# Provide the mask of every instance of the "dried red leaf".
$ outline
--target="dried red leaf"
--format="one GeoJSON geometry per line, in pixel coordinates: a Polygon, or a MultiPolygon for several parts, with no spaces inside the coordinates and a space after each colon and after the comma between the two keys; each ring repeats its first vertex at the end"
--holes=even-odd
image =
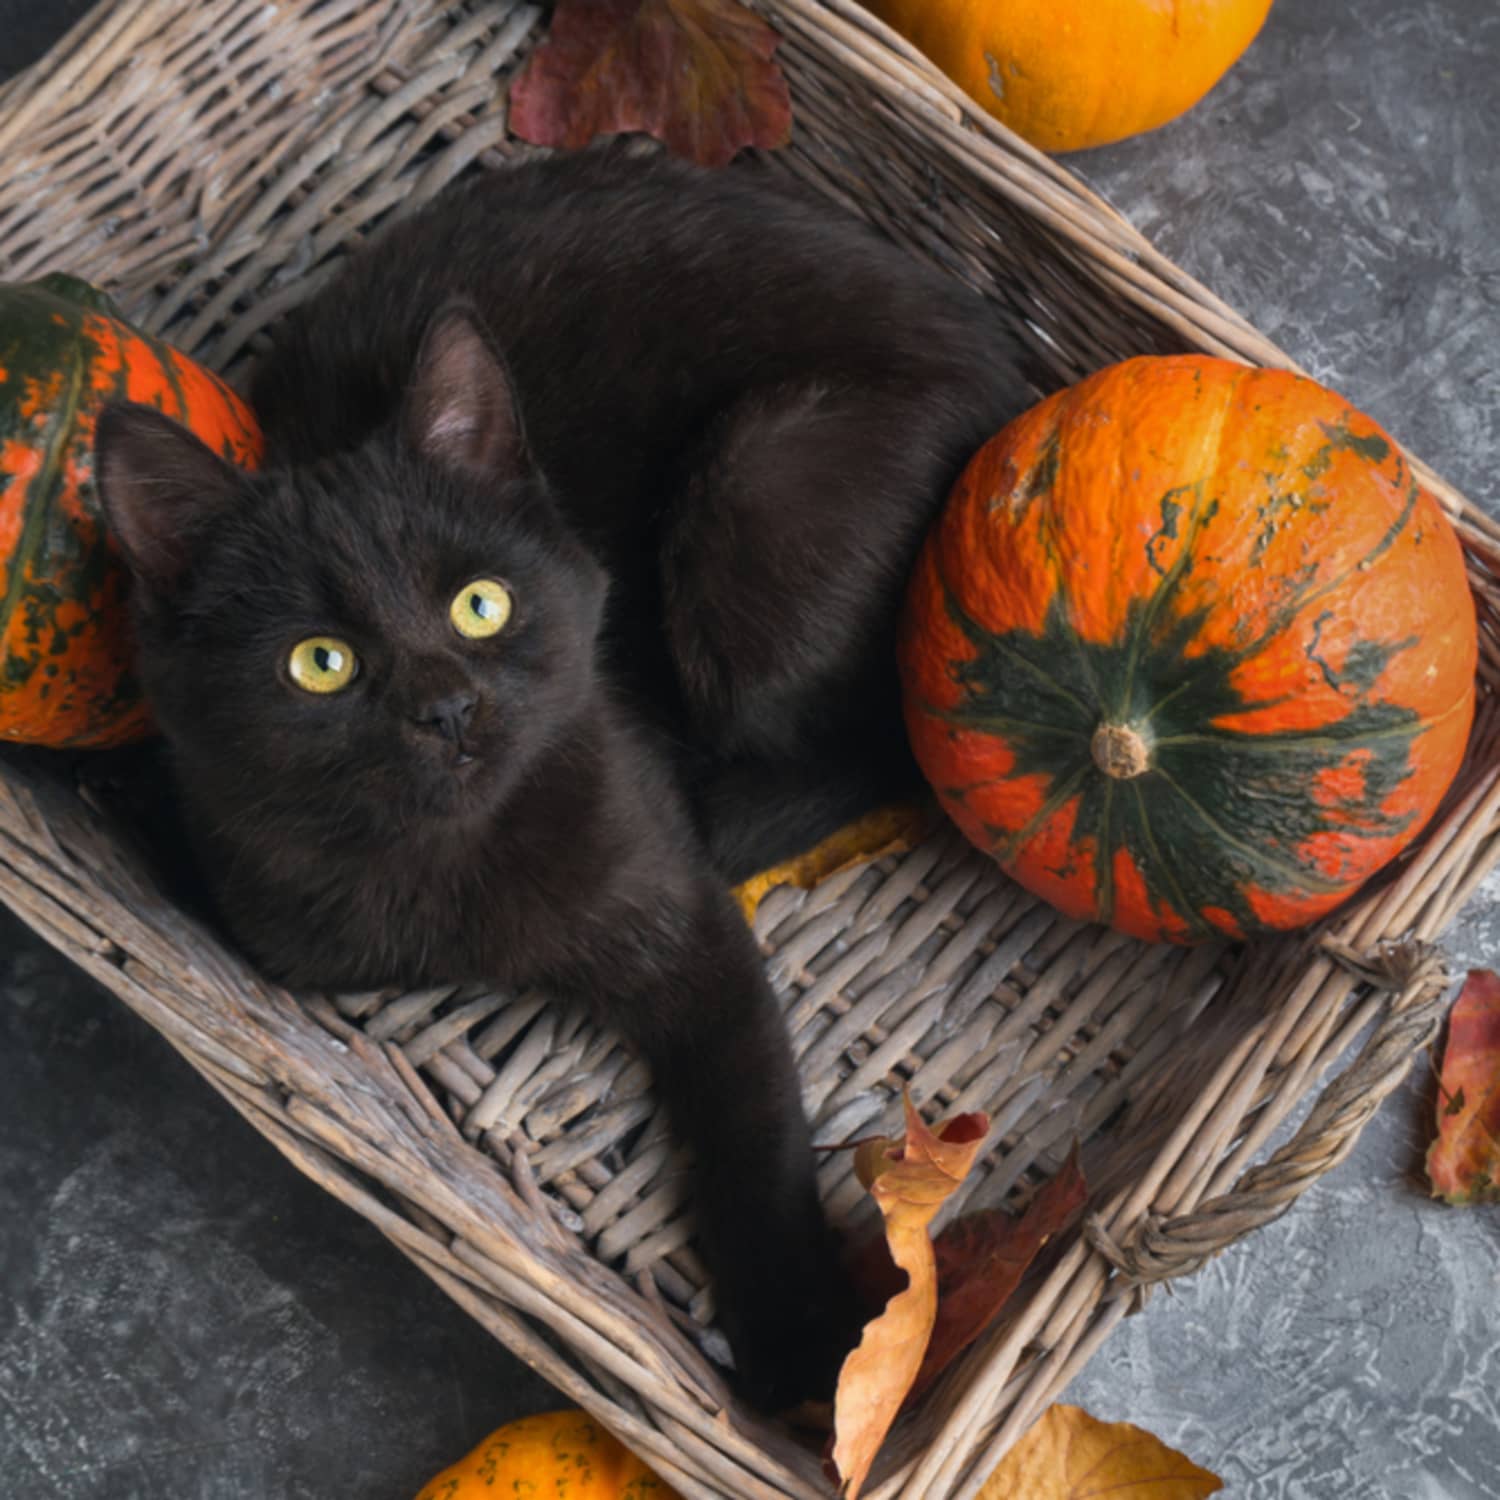
{"type": "Polygon", "coordinates": [[[936,1320],[923,1363],[907,1400],[913,1402],[953,1359],[990,1325],[1018,1286],[1027,1269],[1048,1240],[1066,1226],[1086,1202],[1087,1188],[1075,1149],[1062,1169],[1037,1192],[1019,1218],[999,1209],[965,1216],[945,1228],[934,1244],[938,1270],[938,1304],[936,1320]]]}
{"type": "MultiPolygon", "coordinates": [[[[964,1216],[946,1227],[933,1243],[939,1290],[936,1317],[923,1362],[904,1405],[910,1406],[953,1359],[993,1322],[1044,1245],[1070,1222],[1086,1202],[1087,1189],[1075,1149],[1058,1174],[1040,1189],[1020,1216],[998,1208],[964,1216]]],[[[847,1263],[860,1298],[870,1307],[880,1307],[907,1284],[904,1273],[894,1265],[884,1238],[876,1236],[858,1248],[847,1263]]]]}
{"type": "Polygon", "coordinates": [[[582,148],[601,135],[643,130],[660,140],[674,153],[705,166],[724,166],[745,146],[776,148],[791,140],[791,104],[784,77],[771,56],[781,39],[765,22],[733,0],[558,0],[549,32],[516,81],[510,95],[510,127],[519,137],[539,145],[582,148]]]}
{"type": "Polygon", "coordinates": [[[1434,1194],[1457,1206],[1486,1201],[1500,1201],[1500,976],[1489,970],[1471,970],[1450,1014],[1440,1077],[1438,1135],[1428,1152],[1427,1169],[1434,1194]]]}

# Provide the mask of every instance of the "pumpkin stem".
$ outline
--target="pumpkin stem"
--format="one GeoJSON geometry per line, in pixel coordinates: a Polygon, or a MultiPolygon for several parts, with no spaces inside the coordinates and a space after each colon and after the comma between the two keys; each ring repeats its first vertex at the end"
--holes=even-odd
{"type": "Polygon", "coordinates": [[[1098,726],[1091,740],[1091,752],[1095,764],[1108,775],[1121,780],[1133,778],[1145,772],[1150,767],[1150,752],[1146,741],[1140,732],[1127,725],[1104,723],[1098,726]]]}

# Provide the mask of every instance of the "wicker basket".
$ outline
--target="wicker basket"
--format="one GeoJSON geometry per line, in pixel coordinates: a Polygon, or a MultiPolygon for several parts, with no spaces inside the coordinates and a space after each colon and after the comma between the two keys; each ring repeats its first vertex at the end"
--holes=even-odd
{"type": "MultiPolygon", "coordinates": [[[[1024,1286],[1014,1309],[892,1434],[868,1495],[971,1497],[1004,1449],[1160,1280],[1184,1273],[1280,1212],[1341,1157],[1433,1031],[1446,979],[1429,946],[1500,854],[1495,632],[1500,528],[1417,464],[1461,529],[1482,621],[1479,705],[1468,764],[1429,833],[1387,877],[1318,930],[1249,948],[1157,948],[1061,918],[945,832],[909,853],[766,898],[755,925],[792,1030],[819,1141],[896,1128],[903,1083],[931,1115],[982,1107],[995,1117],[992,1145],[956,1208],[1023,1200],[1080,1137],[1093,1193],[1090,1218],[1024,1286]],[[1358,1050],[1304,1112],[1328,1068],[1358,1050]]],[[[57,758],[11,751],[0,762],[0,897],[153,1025],[297,1166],[368,1218],[495,1335],[693,1496],[812,1498],[828,1494],[815,1455],[732,1402],[712,1361],[711,1311],[682,1203],[682,1173],[637,1062],[564,1004],[473,989],[292,998],[261,981],[161,897],[107,813],[57,758]]],[[[273,322],[327,275],[340,250],[388,214],[424,201],[459,172],[521,154],[506,132],[506,83],[541,31],[541,11],[517,0],[109,0],[35,68],[0,91],[0,280],[64,267],[109,286],[131,316],[213,365],[237,373],[273,322]]],[[[1065,171],[1010,137],[851,0],[755,0],[780,32],[798,120],[792,149],[735,169],[793,173],[998,303],[1061,382],[1135,352],[1198,349],[1288,367],[1285,356],[1163,258],[1065,171]]],[[[835,1216],[866,1212],[843,1153],[826,1159],[822,1188],[835,1216]]]]}

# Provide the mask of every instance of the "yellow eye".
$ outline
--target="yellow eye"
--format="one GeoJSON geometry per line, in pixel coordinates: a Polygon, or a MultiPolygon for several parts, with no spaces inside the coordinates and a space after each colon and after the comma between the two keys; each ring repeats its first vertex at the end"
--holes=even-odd
{"type": "Polygon", "coordinates": [[[455,629],[466,638],[479,639],[493,636],[503,629],[512,614],[512,598],[507,588],[494,579],[479,578],[466,585],[454,598],[450,606],[450,619],[455,629]]]}
{"type": "Polygon", "coordinates": [[[348,643],[334,637],[318,636],[301,641],[291,650],[287,665],[288,672],[295,685],[308,692],[319,694],[335,693],[348,686],[353,679],[357,665],[357,657],[348,643]]]}

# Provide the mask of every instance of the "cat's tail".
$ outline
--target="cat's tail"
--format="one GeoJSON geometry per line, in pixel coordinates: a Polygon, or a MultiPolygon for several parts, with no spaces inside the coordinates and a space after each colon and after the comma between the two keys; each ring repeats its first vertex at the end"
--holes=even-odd
{"type": "Polygon", "coordinates": [[[915,799],[925,786],[903,736],[887,735],[853,753],[847,743],[831,751],[789,762],[758,758],[711,762],[691,777],[695,813],[713,863],[731,885],[804,852],[847,823],[880,805],[915,799]]]}

